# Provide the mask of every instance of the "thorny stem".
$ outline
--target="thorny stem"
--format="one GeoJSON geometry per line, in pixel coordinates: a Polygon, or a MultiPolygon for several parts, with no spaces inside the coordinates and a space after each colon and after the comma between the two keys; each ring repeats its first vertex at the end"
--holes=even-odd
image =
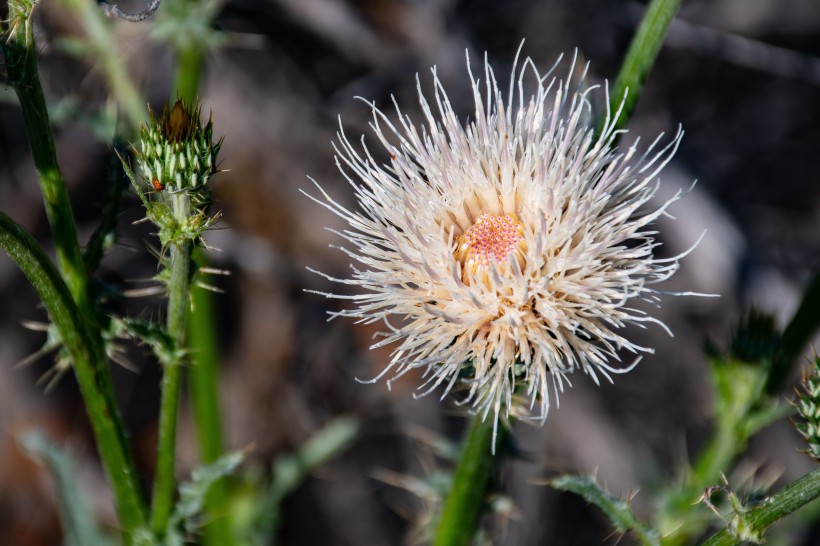
{"type": "Polygon", "coordinates": [[[660,530],[665,533],[664,546],[673,546],[683,544],[702,531],[708,521],[703,511],[692,510],[691,504],[708,486],[717,482],[722,471],[729,467],[743,450],[752,436],[776,414],[769,412],[768,420],[761,421],[761,416],[765,416],[764,403],[780,390],[802,351],[817,328],[820,317],[820,274],[809,285],[797,310],[785,330],[771,364],[764,362],[741,364],[730,361],[714,361],[712,367],[718,392],[717,420],[710,441],[697,457],[683,484],[670,491],[660,504],[659,523],[660,530]]]}
{"type": "MultiPolygon", "coordinates": [[[[763,533],[775,522],[820,497],[820,468],[787,485],[773,495],[769,497],[758,506],[748,510],[742,516],[745,520],[748,536],[762,537],[763,533]]],[[[728,529],[723,529],[707,540],[702,546],[733,546],[743,544],[745,541],[735,533],[728,529]]]]}
{"type": "MultiPolygon", "coordinates": [[[[479,523],[485,503],[485,495],[495,469],[501,458],[501,451],[493,449],[494,430],[494,419],[490,417],[483,419],[481,415],[475,415],[472,419],[455,473],[451,490],[444,504],[433,546],[467,546],[471,544],[479,523]]],[[[505,430],[502,426],[498,433],[497,444],[504,442],[505,430]]]]}
{"type": "MultiPolygon", "coordinates": [[[[193,413],[198,435],[201,462],[206,465],[215,462],[224,452],[223,438],[218,386],[219,370],[217,335],[214,322],[213,299],[211,292],[200,286],[192,286],[192,293],[194,313],[190,314],[188,328],[191,366],[188,371],[188,380],[192,401],[193,413]]],[[[215,481],[207,493],[204,506],[208,522],[202,530],[203,542],[206,546],[230,546],[235,543],[230,527],[227,484],[224,478],[215,481]]],[[[173,90],[177,96],[190,104],[196,103],[204,65],[203,50],[194,42],[187,47],[177,50],[177,64],[173,90]]],[[[206,261],[204,252],[195,252],[196,262],[200,265],[206,261]]],[[[199,0],[176,0],[186,2],[199,0]]]]}
{"type": "Polygon", "coordinates": [[[72,358],[73,368],[79,384],[101,457],[112,488],[124,543],[132,545],[135,531],[146,526],[146,512],[140,492],[136,474],[124,434],[121,418],[113,397],[113,391],[107,369],[101,369],[94,364],[104,360],[102,348],[84,320],[65,283],[42,249],[32,237],[0,211],[0,246],[18,265],[32,284],[43,302],[63,341],[72,358]]]}
{"type": "Polygon", "coordinates": [[[4,53],[9,83],[17,93],[39,178],[47,215],[55,242],[60,273],[54,267],[33,239],[6,216],[2,215],[2,246],[24,271],[36,289],[60,333],[62,340],[69,352],[104,466],[113,490],[124,542],[131,545],[135,531],[146,523],[145,510],[128,447],[125,431],[113,391],[95,307],[90,295],[84,260],[79,247],[74,217],[64,182],[57,163],[55,146],[38,72],[31,16],[35,3],[24,0],[11,0],[8,4],[9,22],[0,47],[4,53]]]}
{"type": "MultiPolygon", "coordinates": [[[[170,263],[171,273],[168,289],[167,332],[176,343],[177,349],[170,358],[163,362],[163,378],[161,392],[157,462],[152,503],[151,523],[154,533],[160,538],[165,536],[172,511],[175,487],[174,473],[175,467],[176,437],[181,389],[182,370],[184,355],[186,324],[190,306],[192,240],[186,239],[181,241],[175,241],[170,244],[170,263]]],[[[186,222],[190,213],[190,196],[184,191],[172,196],[176,221],[180,223],[186,222]]]]}

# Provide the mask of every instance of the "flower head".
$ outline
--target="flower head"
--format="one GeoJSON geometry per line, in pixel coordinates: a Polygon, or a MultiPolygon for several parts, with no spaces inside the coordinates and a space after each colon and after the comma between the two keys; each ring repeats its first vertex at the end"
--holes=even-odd
{"type": "Polygon", "coordinates": [[[424,369],[423,395],[440,386],[444,393],[465,387],[465,402],[486,416],[504,420],[512,413],[545,420],[552,396],[563,390],[567,374],[579,368],[597,381],[633,367],[613,365],[622,350],[636,354],[653,352],[621,336],[626,324],[661,323],[632,305],[639,299],[658,301],[653,285],[670,277],[677,270],[679,257],[660,259],[652,255],[657,244],[652,225],[681,194],[658,206],[651,201],[658,187],[657,175],[677,149],[681,133],[660,149],[658,137],[640,157],[635,145],[624,151],[615,149],[616,131],[610,115],[599,137],[591,127],[590,88],[576,87],[551,75],[541,75],[529,57],[513,73],[506,97],[485,60],[484,82],[471,75],[475,115],[462,126],[433,68],[434,92],[430,102],[418,86],[424,122],[418,125],[396,107],[396,122],[373,105],[372,131],[391,159],[380,163],[363,143],[358,149],[341,130],[336,147],[338,167],[353,187],[359,207],[348,209],[323,193],[316,200],[350,224],[340,235],[350,244],[342,249],[356,262],[350,279],[327,278],[354,287],[355,295],[324,294],[352,300],[354,307],[335,314],[385,324],[384,338],[372,347],[392,346],[393,357],[380,377],[391,372],[394,378],[416,368],[424,369]]]}
{"type": "Polygon", "coordinates": [[[204,126],[200,122],[200,107],[189,105],[178,99],[173,107],[165,106],[159,118],[151,111],[149,124],[140,126],[140,145],[136,155],[139,179],[126,167],[127,172],[146,209],[147,217],[160,228],[159,235],[163,246],[184,240],[197,240],[216,220],[216,216],[209,216],[212,199],[212,189],[208,183],[217,171],[217,156],[223,140],[213,142],[213,121],[211,117],[204,126]]]}

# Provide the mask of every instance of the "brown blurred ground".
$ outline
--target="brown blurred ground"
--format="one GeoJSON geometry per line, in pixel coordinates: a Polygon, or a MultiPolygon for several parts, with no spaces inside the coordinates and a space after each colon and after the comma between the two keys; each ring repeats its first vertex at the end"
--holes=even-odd
{"type": "MultiPolygon", "coordinates": [[[[544,69],[575,47],[590,64],[592,81],[613,78],[642,7],[637,2],[592,0],[570,1],[233,0],[225,3],[216,22],[230,37],[228,46],[209,56],[201,96],[225,141],[216,188],[224,222],[209,238],[213,264],[234,274],[215,281],[226,293],[216,298],[223,363],[222,394],[230,446],[256,445],[251,463],[263,465],[278,453],[292,450],[332,417],[349,413],[362,419],[365,431],[354,447],[304,484],[286,503],[280,545],[376,545],[401,543],[410,526],[394,507],[414,508],[413,500],[372,477],[377,467],[412,475],[421,473],[418,445],[407,436],[414,425],[457,438],[463,422],[434,396],[414,401],[412,377],[392,389],[354,382],[377,374],[388,355],[367,350],[373,331],[324,316],[336,304],[303,289],[331,290],[327,283],[304,267],[345,276],[348,260],[327,245],[340,242],[322,227],[338,227],[338,220],[301,194],[312,176],[343,203],[352,195],[334,166],[331,144],[341,115],[349,136],[366,133],[370,110],[352,97],[359,95],[386,107],[393,93],[406,114],[417,114],[415,73],[429,90],[429,67],[435,64],[456,107],[468,112],[465,49],[477,63],[485,51],[503,79],[519,46],[544,69]]],[[[706,237],[666,289],[719,293],[720,299],[666,298],[660,316],[676,334],[671,340],[658,328],[629,334],[658,350],[633,372],[600,389],[579,374],[544,428],[519,426],[516,437],[532,461],[508,464],[505,483],[518,511],[496,542],[500,544],[597,544],[611,533],[607,523],[582,501],[530,483],[555,471],[594,472],[616,494],[650,489],[699,446],[709,425],[711,393],[701,348],[707,337],[721,344],[740,311],[755,304],[785,319],[794,308],[803,285],[820,264],[820,4],[811,0],[687,0],[646,88],[630,128],[646,142],[683,124],[687,136],[664,177],[664,192],[699,182],[691,194],[672,209],[678,220],[662,223],[663,253],[671,256],[688,248],[706,228],[706,237]]],[[[38,348],[42,336],[22,329],[19,321],[44,319],[34,294],[9,259],[0,262],[0,545],[46,545],[60,542],[49,482],[15,442],[28,426],[49,430],[83,462],[86,483],[94,495],[104,495],[81,403],[71,377],[47,394],[33,382],[50,366],[48,358],[21,370],[12,365],[38,348]]],[[[102,105],[106,93],[93,62],[80,62],[60,52],[58,40],[80,28],[70,16],[49,2],[38,6],[42,74],[51,101],[75,95],[86,113],[102,105]]],[[[47,228],[18,109],[6,101],[0,105],[0,207],[47,242],[47,228]]],[[[57,129],[58,150],[84,238],[94,229],[105,181],[108,151],[81,122],[68,121],[57,129]]],[[[141,348],[128,352],[140,374],[116,368],[115,377],[140,464],[150,471],[159,374],[141,348]]],[[[167,50],[149,41],[150,24],[120,24],[118,48],[141,90],[156,109],[167,97],[174,62],[167,50]]],[[[106,280],[127,287],[154,274],[155,264],[145,250],[148,229],[130,225],[140,215],[137,202],[129,198],[120,223],[123,244],[108,255],[101,271],[106,280]]],[[[748,460],[791,479],[811,468],[789,424],[783,422],[766,431],[752,444],[748,460]]],[[[187,420],[183,422],[180,476],[196,463],[195,437],[187,420]]],[[[142,299],[117,304],[131,314],[157,313],[155,301],[142,299]]],[[[649,511],[645,494],[634,498],[639,514],[649,511]]],[[[101,517],[112,517],[105,496],[98,501],[101,517]]],[[[803,533],[793,544],[813,544],[811,536],[803,533]]]]}

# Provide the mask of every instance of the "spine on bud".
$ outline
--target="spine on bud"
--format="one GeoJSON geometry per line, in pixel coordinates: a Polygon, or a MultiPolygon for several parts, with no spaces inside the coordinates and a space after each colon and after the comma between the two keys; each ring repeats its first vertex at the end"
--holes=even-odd
{"type": "Polygon", "coordinates": [[[178,99],[172,108],[166,106],[159,118],[152,113],[148,124],[140,128],[140,146],[137,155],[137,169],[138,177],[131,173],[132,182],[146,208],[147,217],[160,228],[159,235],[163,248],[186,241],[197,242],[204,231],[215,223],[216,217],[210,215],[212,193],[208,182],[216,172],[217,157],[222,141],[213,142],[213,122],[211,117],[204,126],[200,124],[200,108],[187,105],[178,99]]]}
{"type": "Polygon", "coordinates": [[[820,356],[815,356],[815,361],[810,373],[804,379],[802,383],[802,390],[798,391],[798,396],[795,405],[803,421],[794,424],[809,445],[806,453],[815,461],[820,462],[820,356]]]}

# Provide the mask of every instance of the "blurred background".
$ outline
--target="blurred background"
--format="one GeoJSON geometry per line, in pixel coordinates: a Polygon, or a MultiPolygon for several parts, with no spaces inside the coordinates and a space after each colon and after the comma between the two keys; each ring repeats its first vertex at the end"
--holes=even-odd
{"type": "MultiPolygon", "coordinates": [[[[430,504],[412,478],[431,479],[448,464],[434,454],[437,438],[458,440],[466,420],[436,396],[414,399],[415,376],[387,386],[358,384],[381,371],[390,352],[367,350],[377,329],[326,318],[340,304],[304,290],[341,290],[305,267],[345,277],[349,260],[330,246],[341,241],[324,227],[340,228],[339,220],[299,192],[313,190],[308,175],[342,203],[352,204],[352,191],[334,166],[332,143],[341,117],[351,141],[368,132],[369,110],[358,95],[388,109],[392,94],[405,113],[418,120],[416,73],[424,90],[431,90],[430,66],[435,65],[455,107],[467,117],[471,106],[464,51],[477,69],[485,53],[504,82],[519,46],[545,72],[562,52],[590,62],[590,82],[612,81],[644,7],[640,2],[616,0],[229,0],[216,4],[216,25],[225,41],[208,55],[200,92],[203,111],[213,111],[216,133],[224,136],[221,172],[215,179],[216,205],[224,219],[207,237],[211,265],[232,273],[210,279],[224,293],[214,296],[221,364],[220,390],[228,446],[251,449],[244,472],[264,482],[274,459],[299,449],[320,427],[343,415],[359,421],[359,435],[284,499],[277,544],[385,545],[412,542],[430,504]]],[[[754,305],[787,321],[820,261],[820,8],[815,0],[686,0],[650,77],[624,142],[651,142],[660,132],[686,131],[680,150],[664,173],[660,199],[698,182],[659,225],[662,256],[683,253],[705,232],[703,240],[664,289],[720,294],[720,298],[665,297],[659,315],[676,335],[670,339],[659,327],[627,333],[639,344],[657,348],[634,371],[600,387],[578,373],[543,427],[516,424],[515,438],[524,457],[506,462],[502,477],[507,500],[489,526],[494,545],[618,543],[607,520],[577,497],[554,491],[538,483],[560,472],[594,474],[614,495],[631,495],[638,515],[648,514],[650,491],[676,474],[680,464],[699,448],[710,426],[713,397],[703,348],[707,340],[722,348],[741,313],[754,305]]],[[[59,545],[61,538],[52,482],[17,442],[24,430],[43,429],[70,450],[102,520],[114,518],[77,387],[70,373],[48,391],[40,380],[54,363],[48,355],[22,368],[14,365],[43,346],[45,334],[25,329],[20,322],[46,319],[33,290],[11,260],[0,257],[0,545],[59,545]]],[[[99,60],[81,47],[85,26],[75,12],[60,2],[41,2],[36,8],[40,69],[56,128],[58,154],[84,242],[97,226],[116,117],[99,60]]],[[[10,87],[0,91],[0,207],[50,247],[48,228],[20,112],[10,87]]],[[[119,398],[142,472],[152,475],[160,373],[145,349],[122,342],[130,369],[113,366],[119,398]]],[[[155,112],[169,98],[175,60],[169,48],[153,38],[154,21],[116,23],[112,50],[155,112]]],[[[131,194],[123,202],[118,245],[105,256],[99,275],[126,291],[149,286],[157,264],[147,247],[157,245],[147,224],[138,224],[142,208],[131,194]]],[[[751,474],[785,484],[813,468],[793,427],[784,419],[754,439],[742,466],[751,474]]],[[[186,477],[197,463],[196,435],[187,412],[180,423],[179,476],[186,477]]],[[[786,544],[820,545],[819,524],[797,518],[787,525],[786,544]]],[[[160,317],[159,299],[115,299],[110,309],[133,316],[160,317]]]]}

